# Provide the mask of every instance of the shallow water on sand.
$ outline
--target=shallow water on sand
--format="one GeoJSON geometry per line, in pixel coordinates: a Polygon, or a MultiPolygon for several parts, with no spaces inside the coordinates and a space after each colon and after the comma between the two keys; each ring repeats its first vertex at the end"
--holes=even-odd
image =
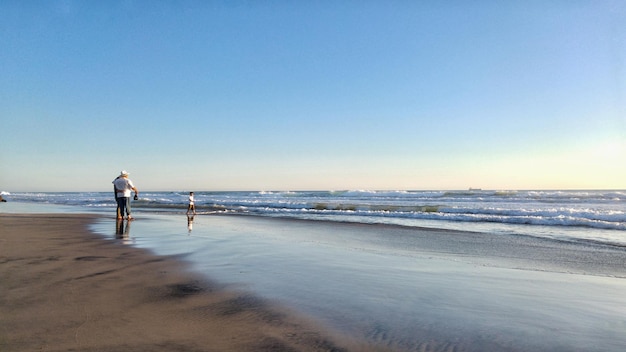
{"type": "MultiPolygon", "coordinates": [[[[159,255],[181,255],[191,263],[193,269],[209,278],[290,306],[349,336],[398,350],[443,349],[453,346],[463,351],[508,350],[558,351],[623,351],[626,346],[626,279],[612,276],[611,272],[598,275],[598,269],[591,275],[580,269],[580,261],[568,271],[568,263],[556,263],[550,258],[534,257],[526,261],[511,254],[493,255],[490,242],[482,237],[467,243],[486,250],[470,251],[458,244],[470,237],[435,231],[426,236],[392,227],[273,219],[244,216],[197,215],[190,226],[185,215],[162,215],[139,215],[137,220],[118,228],[114,219],[102,219],[92,228],[105,237],[152,250],[159,255]]],[[[520,238],[511,237],[511,243],[498,243],[502,248],[516,246],[520,238]]]]}

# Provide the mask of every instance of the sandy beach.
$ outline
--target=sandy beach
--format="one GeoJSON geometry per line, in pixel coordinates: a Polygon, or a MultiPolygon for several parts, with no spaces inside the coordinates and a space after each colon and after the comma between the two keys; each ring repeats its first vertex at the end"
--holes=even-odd
{"type": "Polygon", "coordinates": [[[221,289],[218,285],[189,273],[182,262],[172,258],[151,255],[145,250],[120,245],[89,233],[86,226],[96,215],[58,214],[0,214],[0,350],[4,352],[17,351],[340,351],[361,349],[352,345],[338,345],[318,328],[279,307],[274,307],[255,297],[221,289]]]}
{"type": "Polygon", "coordinates": [[[528,236],[496,236],[484,233],[394,226],[324,222],[223,215],[197,216],[191,231],[184,215],[141,214],[118,235],[115,219],[103,214],[58,214],[0,214],[0,351],[468,351],[621,351],[626,347],[625,328],[626,251],[621,247],[536,238],[528,236]]]}

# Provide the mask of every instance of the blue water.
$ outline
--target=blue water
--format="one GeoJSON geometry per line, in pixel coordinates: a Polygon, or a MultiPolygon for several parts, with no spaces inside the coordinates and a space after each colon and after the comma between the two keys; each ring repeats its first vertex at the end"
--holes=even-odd
{"type": "MultiPolygon", "coordinates": [[[[239,213],[273,217],[284,217],[315,220],[368,223],[382,223],[416,227],[426,227],[469,230],[499,234],[516,234],[572,240],[587,240],[626,245],[626,190],[594,191],[503,191],[469,190],[465,191],[300,191],[278,192],[194,192],[199,214],[222,213],[239,213]]],[[[36,193],[4,192],[6,198],[12,201],[44,204],[69,205],[81,207],[89,211],[110,211],[115,205],[111,192],[51,193],[36,193]]],[[[188,192],[142,192],[139,200],[133,202],[132,208],[141,213],[183,213],[187,206],[188,192]]]]}

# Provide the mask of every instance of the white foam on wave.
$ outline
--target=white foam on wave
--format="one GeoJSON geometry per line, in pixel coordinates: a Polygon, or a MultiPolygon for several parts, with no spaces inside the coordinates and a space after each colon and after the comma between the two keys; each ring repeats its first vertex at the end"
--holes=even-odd
{"type": "MultiPolygon", "coordinates": [[[[596,229],[616,230],[626,240],[626,191],[617,190],[609,191],[504,191],[482,190],[446,191],[374,190],[329,191],[279,191],[195,192],[197,210],[202,211],[218,210],[240,213],[249,213],[264,216],[283,216],[330,221],[350,221],[367,223],[390,222],[419,226],[419,222],[428,221],[464,224],[482,224],[481,228],[494,229],[511,225],[527,226],[522,230],[531,235],[538,233],[538,226],[550,226],[562,231],[567,228],[596,229]]],[[[115,206],[112,192],[30,192],[32,193],[11,193],[11,201],[65,205],[105,209],[115,206]]],[[[188,201],[188,192],[142,192],[140,201],[133,201],[133,210],[146,212],[163,211],[179,212],[186,208],[188,201]]]]}

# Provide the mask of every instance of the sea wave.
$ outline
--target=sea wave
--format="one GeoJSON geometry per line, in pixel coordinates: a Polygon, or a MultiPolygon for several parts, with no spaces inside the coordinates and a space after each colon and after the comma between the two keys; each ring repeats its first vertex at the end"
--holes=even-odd
{"type": "Polygon", "coordinates": [[[345,209],[320,209],[316,208],[290,209],[282,209],[269,207],[250,209],[231,209],[231,211],[263,215],[270,214],[275,216],[282,214],[291,216],[300,215],[308,219],[312,219],[311,215],[321,215],[326,220],[333,216],[343,220],[351,218],[391,218],[421,220],[436,220],[458,222],[470,222],[474,223],[481,222],[492,223],[555,226],[571,226],[613,230],[626,230],[626,222],[622,213],[619,218],[603,217],[589,218],[578,216],[568,216],[561,214],[554,214],[550,216],[527,213],[499,215],[486,213],[471,212],[465,213],[438,211],[428,206],[424,210],[403,212],[382,210],[358,210],[349,208],[345,209]]]}
{"type": "MultiPolygon", "coordinates": [[[[195,192],[197,212],[228,212],[275,216],[284,216],[309,218],[340,219],[352,218],[367,222],[388,219],[436,220],[472,223],[496,223],[626,230],[626,191],[619,190],[605,191],[535,191],[479,190],[450,191],[358,190],[326,191],[264,191],[242,192],[195,192]]],[[[106,208],[115,206],[112,192],[54,192],[6,193],[13,200],[42,203],[70,205],[93,208],[106,208]]],[[[180,212],[187,208],[188,192],[141,192],[139,200],[132,203],[133,209],[147,211],[165,211],[180,212]]]]}

